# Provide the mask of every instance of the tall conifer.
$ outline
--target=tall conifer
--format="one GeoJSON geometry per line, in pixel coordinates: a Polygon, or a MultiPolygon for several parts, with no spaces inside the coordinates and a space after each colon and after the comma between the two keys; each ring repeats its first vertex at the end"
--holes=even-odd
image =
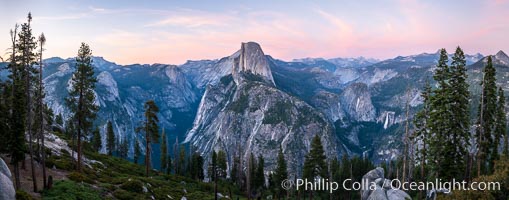
{"type": "Polygon", "coordinates": [[[69,96],[66,100],[68,106],[73,114],[72,119],[75,120],[77,135],[77,155],[78,159],[77,166],[77,170],[81,172],[82,160],[82,144],[81,140],[89,133],[95,119],[98,106],[94,104],[95,96],[94,91],[97,80],[94,76],[94,70],[92,66],[92,52],[88,44],[82,43],[79,50],[76,59],[76,69],[71,79],[72,83],[72,87],[69,92],[69,96]]]}
{"type": "Polygon", "coordinates": [[[144,105],[145,112],[144,115],[144,120],[141,126],[137,128],[137,131],[144,134],[146,142],[145,154],[146,176],[148,177],[151,164],[151,152],[150,148],[152,143],[158,143],[159,139],[159,128],[158,124],[159,120],[157,116],[159,109],[153,100],[148,100],[144,105]]]}
{"type": "Polygon", "coordinates": [[[493,145],[496,110],[497,99],[496,92],[496,77],[495,79],[496,72],[492,62],[492,57],[488,56],[486,65],[483,70],[483,78],[481,84],[482,88],[481,95],[481,100],[479,105],[478,114],[476,133],[477,153],[477,176],[490,173],[491,166],[487,165],[493,162],[493,159],[491,151],[493,150],[493,145]]]}
{"type": "Polygon", "coordinates": [[[107,147],[107,151],[108,155],[112,155],[114,150],[115,150],[116,143],[115,134],[113,129],[112,122],[110,121],[108,121],[107,124],[106,134],[107,138],[106,137],[107,147]]]}

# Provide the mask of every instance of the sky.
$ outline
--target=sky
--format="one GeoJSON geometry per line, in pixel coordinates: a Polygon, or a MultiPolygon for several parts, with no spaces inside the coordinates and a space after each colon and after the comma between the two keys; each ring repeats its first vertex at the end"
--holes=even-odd
{"type": "Polygon", "coordinates": [[[291,60],[295,58],[314,57],[332,58],[337,57],[357,57],[361,56],[380,59],[387,59],[402,55],[411,55],[426,52],[435,52],[440,48],[445,48],[452,53],[458,44],[468,53],[494,54],[500,50],[509,51],[509,0],[490,0],[482,1],[460,0],[426,0],[330,1],[285,1],[281,0],[233,1],[186,1],[150,0],[146,1],[114,0],[0,0],[0,56],[5,58],[10,41],[9,30],[13,28],[15,23],[22,23],[26,21],[27,12],[31,12],[33,17],[33,30],[36,35],[44,33],[47,39],[45,57],[56,57],[68,58],[76,55],[81,42],[89,44],[95,56],[101,56],[118,64],[151,63],[182,64],[189,60],[218,59],[232,54],[240,48],[241,42],[253,41],[259,43],[265,53],[282,60],[291,60]]]}

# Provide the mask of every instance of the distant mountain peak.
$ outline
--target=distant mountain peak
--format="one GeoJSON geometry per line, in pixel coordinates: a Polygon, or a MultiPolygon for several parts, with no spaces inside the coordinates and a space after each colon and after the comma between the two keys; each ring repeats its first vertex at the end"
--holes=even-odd
{"type": "Polygon", "coordinates": [[[497,52],[496,56],[501,56],[508,57],[506,53],[503,51],[501,50],[497,52]]]}
{"type": "Polygon", "coordinates": [[[240,72],[249,72],[254,74],[259,75],[265,78],[269,81],[274,84],[274,80],[272,74],[268,61],[261,47],[258,43],[253,42],[241,43],[241,48],[238,52],[233,55],[235,60],[233,67],[232,73],[236,82],[238,83],[240,76],[239,77],[240,72]]]}
{"type": "Polygon", "coordinates": [[[65,60],[59,57],[51,57],[46,59],[45,60],[44,58],[43,63],[54,63],[61,62],[65,62],[65,60]]]}
{"type": "Polygon", "coordinates": [[[495,58],[505,63],[505,64],[509,64],[509,57],[506,53],[501,50],[495,55],[495,58]]]}

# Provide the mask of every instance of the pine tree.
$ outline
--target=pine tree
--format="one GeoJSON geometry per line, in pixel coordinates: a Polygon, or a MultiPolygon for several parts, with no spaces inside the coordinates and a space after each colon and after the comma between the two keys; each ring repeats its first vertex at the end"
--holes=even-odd
{"type": "Polygon", "coordinates": [[[438,84],[437,88],[434,90],[434,94],[431,98],[431,107],[429,115],[430,119],[429,123],[430,132],[434,134],[429,139],[429,148],[430,146],[428,157],[430,162],[429,164],[435,174],[436,177],[442,177],[445,170],[443,169],[449,169],[454,166],[452,161],[446,158],[453,156],[450,147],[444,148],[448,140],[451,116],[450,107],[450,87],[449,82],[451,74],[448,64],[448,55],[445,49],[441,49],[440,53],[440,57],[433,77],[438,84]]]}
{"type": "Polygon", "coordinates": [[[187,174],[186,169],[186,153],[185,149],[183,145],[180,145],[179,152],[179,170],[179,175],[185,176],[187,174]]]}
{"type": "MultiPolygon", "coordinates": [[[[429,126],[430,124],[429,116],[431,107],[430,102],[432,92],[429,80],[426,80],[424,88],[421,96],[423,99],[423,106],[421,110],[416,113],[414,120],[415,131],[412,139],[414,143],[415,153],[416,160],[418,160],[420,169],[419,178],[418,180],[423,182],[427,181],[426,176],[426,162],[428,162],[427,153],[429,146],[431,134],[429,126]]],[[[421,190],[418,194],[421,200],[424,194],[421,190]]]]}
{"type": "Polygon", "coordinates": [[[19,162],[25,159],[25,153],[26,147],[24,133],[24,105],[23,84],[22,80],[20,63],[17,58],[17,49],[18,24],[16,24],[14,28],[10,30],[10,33],[12,45],[11,49],[12,51],[8,68],[11,73],[10,77],[12,84],[10,90],[11,94],[7,100],[10,104],[9,116],[7,121],[10,126],[9,129],[8,144],[7,150],[11,156],[11,164],[13,165],[15,182],[16,189],[20,189],[21,185],[20,181],[19,162]]]}
{"type": "Polygon", "coordinates": [[[281,145],[278,152],[278,154],[277,163],[274,175],[273,176],[276,187],[277,185],[276,196],[279,198],[285,196],[286,190],[282,190],[282,188],[278,186],[285,180],[288,179],[288,174],[286,161],[283,152],[281,145]]]}
{"type": "Polygon", "coordinates": [[[134,157],[133,159],[135,164],[138,164],[138,161],[141,154],[140,146],[138,141],[135,136],[134,147],[134,157]]]}
{"type": "Polygon", "coordinates": [[[238,181],[239,179],[239,170],[240,160],[235,154],[234,156],[232,166],[230,178],[232,183],[237,185],[238,186],[240,182],[238,181]]]}
{"type": "MultiPolygon", "coordinates": [[[[338,159],[337,158],[333,158],[330,163],[329,165],[330,175],[330,181],[333,182],[341,182],[341,178],[340,169],[341,167],[338,159]]],[[[340,199],[340,194],[338,189],[331,194],[332,199],[340,199]]]]}
{"type": "Polygon", "coordinates": [[[101,144],[102,145],[100,132],[98,127],[96,127],[93,132],[92,142],[92,146],[94,150],[98,152],[101,148],[101,144]]]}
{"type": "MultiPolygon", "coordinates": [[[[2,113],[0,116],[0,130],[6,130],[6,132],[2,132],[2,134],[0,134],[0,153],[7,153],[8,151],[8,141],[9,137],[8,128],[8,104],[7,100],[8,96],[7,89],[8,91],[8,83],[4,83],[4,82],[0,80],[0,113],[2,113]]],[[[1,67],[0,70],[0,74],[2,70],[2,68],[1,67]]]]}
{"type": "Polygon", "coordinates": [[[507,134],[507,127],[506,123],[507,123],[505,108],[505,97],[503,89],[500,87],[498,88],[497,109],[495,127],[495,141],[494,145],[495,153],[493,157],[498,160],[499,159],[498,150],[498,146],[500,143],[500,141],[503,137],[504,141],[503,152],[502,152],[504,156],[507,156],[509,152],[507,145],[508,145],[507,134]]]}
{"type": "Polygon", "coordinates": [[[423,106],[421,110],[417,113],[414,119],[415,132],[414,133],[414,139],[415,145],[417,149],[416,156],[419,161],[420,169],[420,175],[421,181],[425,181],[425,172],[427,159],[427,154],[429,142],[431,138],[431,133],[429,128],[430,122],[429,118],[431,103],[430,101],[432,92],[430,84],[427,79],[421,96],[423,99],[423,106]]]}
{"type": "Polygon", "coordinates": [[[460,179],[463,171],[462,170],[466,165],[465,159],[468,154],[467,148],[470,144],[470,118],[468,114],[470,112],[469,101],[470,94],[468,90],[469,86],[466,81],[467,77],[466,61],[465,56],[461,48],[457,47],[451,63],[450,70],[451,75],[450,77],[449,84],[451,89],[450,92],[449,108],[452,115],[450,119],[449,130],[447,141],[444,146],[447,155],[452,155],[447,157],[447,160],[451,161],[451,167],[443,169],[443,177],[451,179],[452,178],[460,179]]]}
{"type": "Polygon", "coordinates": [[[212,157],[211,162],[209,165],[209,176],[214,183],[214,197],[216,200],[218,199],[217,190],[217,178],[218,180],[217,173],[217,155],[216,151],[213,151],[212,153],[212,157]]]}
{"type": "MultiPolygon", "coordinates": [[[[75,128],[75,121],[76,120],[72,119],[72,115],[65,123],[66,123],[65,130],[65,134],[66,136],[71,138],[71,149],[72,149],[71,153],[71,157],[74,158],[74,154],[75,152],[74,150],[76,145],[75,144],[76,129],[75,128]]],[[[75,164],[74,162],[73,164],[75,164]]]]}
{"type": "Polygon", "coordinates": [[[34,160],[33,158],[34,154],[32,138],[33,138],[33,98],[33,88],[34,82],[33,80],[37,72],[33,65],[37,59],[35,51],[37,47],[37,43],[34,36],[32,34],[31,24],[32,18],[31,13],[28,13],[27,22],[21,25],[21,31],[18,35],[19,39],[18,40],[17,51],[19,52],[18,59],[20,62],[22,80],[24,81],[25,105],[25,114],[24,118],[25,124],[25,130],[28,136],[30,159],[32,175],[33,186],[34,192],[37,192],[37,182],[35,172],[34,160]]]}
{"type": "MultiPolygon", "coordinates": [[[[347,155],[343,155],[341,161],[340,171],[339,173],[341,178],[339,179],[342,180],[351,179],[353,180],[354,179],[352,171],[353,171],[352,168],[353,168],[350,160],[347,155]]],[[[339,194],[340,193],[342,197],[342,199],[352,199],[351,196],[352,191],[347,191],[343,189],[345,188],[340,188],[339,194]]],[[[389,172],[387,171],[389,170],[385,169],[386,172],[389,172]]],[[[381,163],[384,164],[385,164],[385,162],[381,163]]],[[[386,177],[389,178],[389,176],[386,177]]]]}
{"type": "MultiPolygon", "coordinates": [[[[171,156],[168,156],[167,164],[166,173],[167,174],[171,174],[172,168],[172,160],[171,156]]],[[[203,174],[203,171],[202,172],[203,174]]]]}
{"type": "Polygon", "coordinates": [[[227,157],[225,152],[221,150],[220,149],[217,153],[217,174],[218,178],[223,179],[225,179],[227,174],[227,157]]]}
{"type": "Polygon", "coordinates": [[[203,158],[198,152],[194,152],[192,155],[192,163],[190,168],[191,178],[192,178],[196,180],[203,180],[204,176],[202,167],[204,163],[204,159],[203,158]]]}
{"type": "MultiPolygon", "coordinates": [[[[43,100],[44,96],[43,87],[43,80],[42,82],[43,76],[42,77],[43,71],[43,54],[44,48],[42,47],[46,44],[46,39],[43,32],[38,38],[40,50],[39,48],[39,68],[38,91],[37,98],[39,119],[40,119],[39,126],[39,136],[41,140],[42,152],[42,157],[41,161],[45,164],[45,157],[46,157],[44,149],[45,144],[44,137],[44,110],[45,106],[43,100]]],[[[47,189],[46,170],[46,166],[47,165],[43,164],[42,168],[43,172],[43,188],[47,189]]]]}
{"type": "MultiPolygon", "coordinates": [[[[314,181],[316,177],[323,179],[327,178],[328,171],[326,163],[326,158],[320,137],[316,134],[311,143],[311,148],[309,153],[305,157],[304,165],[303,170],[303,177],[309,181],[314,181]]],[[[309,191],[310,199],[314,198],[313,197],[313,191],[309,191]]]]}
{"type": "Polygon", "coordinates": [[[61,113],[60,113],[56,116],[55,123],[61,127],[63,127],[63,118],[61,113]]]}
{"type": "Polygon", "coordinates": [[[494,130],[495,123],[497,98],[496,93],[496,77],[495,79],[496,71],[493,65],[491,56],[488,56],[486,65],[483,71],[484,72],[482,81],[481,83],[482,87],[481,100],[479,105],[478,114],[476,134],[477,152],[477,175],[489,174],[492,167],[491,165],[486,165],[493,163],[493,159],[495,159],[491,156],[493,149],[494,130]]]}
{"type": "Polygon", "coordinates": [[[173,145],[174,163],[173,161],[174,169],[174,173],[176,174],[180,174],[179,168],[180,170],[179,160],[180,162],[179,153],[179,145],[178,137],[176,137],[175,143],[173,145]]]}
{"type": "Polygon", "coordinates": [[[168,151],[167,142],[167,138],[165,134],[164,128],[163,128],[162,132],[162,136],[161,153],[161,171],[166,171],[168,162],[168,151]]]}
{"type": "Polygon", "coordinates": [[[77,138],[77,155],[78,159],[77,166],[77,170],[81,172],[82,158],[81,138],[87,135],[91,128],[97,112],[98,110],[98,106],[94,104],[95,96],[94,92],[95,84],[97,81],[94,75],[94,70],[92,66],[92,52],[88,44],[82,43],[76,58],[76,70],[70,80],[73,82],[71,90],[69,92],[69,96],[66,100],[67,104],[73,115],[72,119],[74,119],[76,124],[77,138]]]}
{"type": "Polygon", "coordinates": [[[502,88],[499,88],[498,96],[498,100],[497,107],[498,105],[497,114],[497,133],[499,133],[503,138],[504,139],[503,144],[504,144],[503,151],[503,155],[507,158],[509,158],[509,143],[507,131],[507,121],[505,107],[505,97],[504,92],[502,88]]]}
{"type": "Polygon", "coordinates": [[[247,188],[246,192],[247,192],[248,199],[251,199],[253,187],[254,187],[254,183],[253,182],[256,170],[256,162],[252,152],[249,155],[247,163],[246,180],[246,184],[247,188]]]}
{"type": "Polygon", "coordinates": [[[325,178],[327,177],[327,171],[326,158],[321,141],[320,137],[316,134],[311,143],[311,147],[310,152],[306,155],[305,160],[306,160],[304,166],[304,178],[306,178],[309,180],[313,180],[318,177],[325,178]]]}
{"type": "Polygon", "coordinates": [[[129,143],[127,142],[129,142],[127,138],[127,135],[125,138],[120,141],[119,142],[119,157],[125,159],[129,158],[128,157],[129,143]]]}
{"type": "Polygon", "coordinates": [[[107,129],[106,133],[107,139],[106,138],[107,146],[107,151],[109,156],[113,155],[113,151],[114,151],[116,147],[115,146],[116,141],[115,136],[115,134],[113,128],[112,123],[113,122],[109,121],[107,123],[107,129]]]}
{"type": "Polygon", "coordinates": [[[159,140],[159,130],[158,124],[159,120],[157,116],[159,109],[153,100],[148,100],[144,105],[145,112],[144,115],[145,119],[141,126],[137,128],[138,132],[142,132],[145,133],[146,145],[145,159],[146,171],[146,176],[148,177],[151,164],[151,158],[150,160],[151,154],[150,147],[151,143],[157,143],[159,140]]]}
{"type": "MultiPolygon", "coordinates": [[[[258,190],[263,190],[265,187],[265,183],[264,164],[264,160],[262,155],[259,155],[258,158],[257,165],[254,178],[254,188],[258,190]]],[[[262,193],[262,191],[259,192],[262,193]]]]}

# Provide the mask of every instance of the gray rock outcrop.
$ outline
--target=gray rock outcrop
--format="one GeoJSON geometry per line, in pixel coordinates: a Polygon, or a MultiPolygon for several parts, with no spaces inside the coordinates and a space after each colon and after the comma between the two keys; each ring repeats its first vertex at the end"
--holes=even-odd
{"type": "Polygon", "coordinates": [[[376,116],[376,111],[372,103],[371,99],[371,95],[366,84],[362,83],[354,83],[347,87],[341,95],[341,99],[340,101],[344,109],[350,116],[350,117],[356,121],[374,121],[376,116]]]}
{"type": "Polygon", "coordinates": [[[239,84],[241,76],[237,76],[242,72],[249,72],[256,75],[259,75],[274,85],[274,81],[270,67],[266,57],[263,52],[259,44],[252,42],[248,42],[246,43],[242,43],[241,48],[238,53],[238,57],[235,59],[234,64],[232,71],[233,76],[236,83],[239,84]]]}
{"type": "Polygon", "coordinates": [[[13,183],[10,178],[11,177],[11,173],[5,162],[0,157],[0,200],[11,200],[15,199],[15,191],[13,183]]]}
{"type": "MultiPolygon", "coordinates": [[[[333,130],[333,126],[326,116],[305,102],[275,87],[267,59],[264,55],[259,45],[255,43],[243,43],[240,51],[233,55],[235,62],[232,67],[232,74],[222,77],[216,85],[208,85],[202,98],[191,130],[187,134],[185,142],[196,146],[198,151],[205,155],[205,159],[209,160],[212,151],[224,150],[230,162],[234,155],[242,155],[244,162],[250,154],[257,155],[263,155],[266,163],[266,170],[271,170],[275,168],[279,147],[281,147],[289,165],[289,171],[294,172],[300,171],[306,154],[309,150],[312,138],[317,134],[321,137],[325,152],[327,157],[337,156],[340,151],[333,130]]],[[[232,166],[232,161],[227,164],[232,166]]]]}
{"type": "Polygon", "coordinates": [[[370,171],[363,176],[362,181],[363,185],[370,186],[367,188],[362,188],[361,193],[361,199],[364,200],[406,200],[411,198],[407,193],[401,190],[395,189],[391,187],[391,180],[384,178],[384,168],[378,167],[370,171]],[[373,184],[375,189],[371,191],[373,184]]]}

